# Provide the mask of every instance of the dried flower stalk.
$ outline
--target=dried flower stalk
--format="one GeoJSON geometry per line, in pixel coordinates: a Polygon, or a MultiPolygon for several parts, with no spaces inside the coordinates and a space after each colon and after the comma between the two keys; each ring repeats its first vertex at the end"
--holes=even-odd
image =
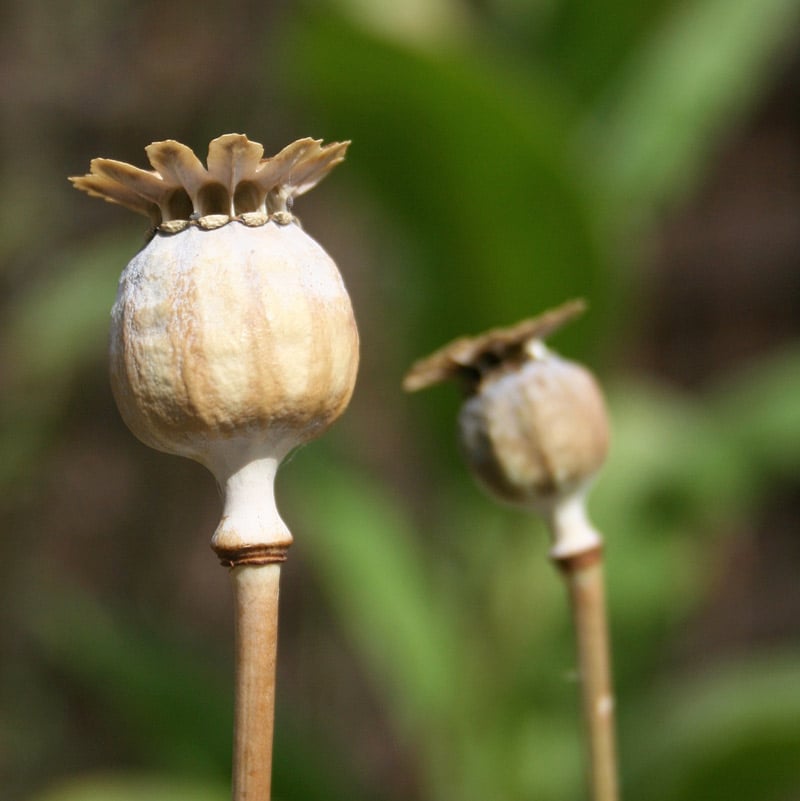
{"type": "Polygon", "coordinates": [[[459,415],[459,436],[467,462],[478,481],[498,499],[534,511],[545,518],[553,536],[551,556],[567,582],[576,634],[583,709],[587,736],[591,794],[594,801],[616,801],[618,797],[610,662],[602,570],[602,538],[588,520],[585,504],[587,492],[608,451],[609,433],[603,394],[588,369],[554,355],[542,339],[585,310],[583,301],[572,301],[540,316],[472,338],[459,338],[414,365],[405,377],[404,387],[411,392],[445,380],[455,380],[467,395],[459,415]]]}
{"type": "Polygon", "coordinates": [[[93,159],[88,175],[71,179],[77,188],[147,216],[153,225],[151,239],[124,269],[112,313],[111,382],[118,408],[131,431],[148,446],[199,461],[213,473],[224,493],[224,511],[211,543],[223,564],[230,567],[236,599],[237,691],[233,778],[233,801],[268,801],[270,790],[279,573],[292,538],[274,503],[274,480],[279,464],[292,449],[320,435],[346,408],[354,387],[358,362],[358,335],[350,301],[336,265],[318,244],[301,229],[291,211],[293,199],[309,190],[343,159],[348,142],[322,146],[318,140],[300,139],[270,158],[263,158],[263,147],[239,134],[227,134],[210,142],[206,168],[188,147],[172,140],[154,143],[146,149],[152,171],[108,159],[93,159]]]}

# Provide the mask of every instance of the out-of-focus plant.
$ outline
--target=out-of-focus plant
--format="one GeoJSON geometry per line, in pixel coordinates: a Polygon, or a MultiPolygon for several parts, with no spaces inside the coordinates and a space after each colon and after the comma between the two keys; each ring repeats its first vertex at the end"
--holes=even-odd
{"type": "MultiPolygon", "coordinates": [[[[249,110],[276,93],[299,134],[353,139],[347,220],[368,216],[361,243],[375,279],[361,279],[338,254],[363,332],[365,370],[343,433],[296,455],[277,494],[297,524],[298,543],[411,765],[420,797],[433,800],[580,798],[581,782],[569,632],[559,585],[529,534],[530,520],[489,505],[446,447],[454,404],[443,392],[433,407],[400,397],[399,378],[410,359],[459,333],[504,324],[578,294],[591,300],[592,314],[557,339],[556,347],[597,364],[612,364],[615,345],[637,316],[628,312],[648,234],[666,205],[680,203],[697,184],[715,147],[753,105],[798,18],[798,0],[695,0],[649,3],[564,0],[543,4],[438,2],[423,24],[343,0],[326,7],[287,12],[259,58],[264,81],[247,86],[249,110]],[[317,484],[313,507],[298,489],[311,479],[317,484]]],[[[619,704],[623,794],[661,801],[774,801],[797,792],[800,737],[791,679],[800,673],[800,655],[794,649],[740,656],[683,679],[665,668],[664,651],[708,593],[708,571],[724,531],[757,513],[774,484],[794,476],[800,464],[800,361],[795,346],[691,395],[604,370],[614,427],[611,459],[592,499],[592,518],[607,533],[608,580],[619,704]]],[[[179,799],[183,780],[224,787],[229,733],[224,679],[200,666],[196,648],[139,619],[134,602],[102,613],[96,599],[52,582],[50,570],[21,620],[27,654],[14,649],[0,667],[0,683],[11,688],[0,724],[0,773],[28,777],[8,787],[26,787],[47,763],[54,782],[68,770],[59,733],[72,730],[52,676],[87,699],[132,756],[124,776],[55,788],[35,801],[124,801],[144,792],[141,775],[180,777],[172,789],[149,789],[179,799]],[[43,667],[38,673],[22,669],[32,650],[43,667]]],[[[93,364],[102,370],[108,311],[118,270],[132,247],[113,232],[107,240],[73,243],[43,281],[20,283],[0,322],[3,380],[0,419],[2,509],[15,521],[13,498],[30,497],[65,418],[64,405],[93,364]]],[[[391,786],[368,790],[335,727],[314,727],[286,708],[279,709],[275,794],[284,801],[393,798],[391,786]]],[[[208,128],[245,126],[256,139],[275,124],[275,105],[237,117],[230,102],[208,128]]],[[[2,590],[15,598],[32,591],[10,580],[2,590]]]]}

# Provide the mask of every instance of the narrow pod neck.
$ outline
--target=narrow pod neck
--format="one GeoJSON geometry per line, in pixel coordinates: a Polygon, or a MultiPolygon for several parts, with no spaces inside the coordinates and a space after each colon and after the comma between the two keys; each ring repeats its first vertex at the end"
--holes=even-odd
{"type": "Polygon", "coordinates": [[[225,476],[217,475],[224,495],[224,506],[221,520],[213,536],[211,545],[223,563],[229,565],[266,563],[284,561],[287,549],[292,544],[292,536],[277,510],[274,493],[274,482],[280,460],[272,457],[255,459],[225,476]]]}
{"type": "Polygon", "coordinates": [[[589,521],[586,510],[586,488],[581,488],[575,492],[560,498],[552,503],[545,511],[553,542],[550,555],[556,561],[580,555],[592,551],[596,551],[602,547],[602,537],[589,521]]]}

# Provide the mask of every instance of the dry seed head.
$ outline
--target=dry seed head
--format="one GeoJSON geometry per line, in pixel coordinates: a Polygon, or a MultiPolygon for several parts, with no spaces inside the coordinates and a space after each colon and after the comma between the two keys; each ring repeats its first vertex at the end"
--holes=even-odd
{"type": "MultiPolygon", "coordinates": [[[[223,485],[252,462],[261,464],[259,480],[271,480],[278,463],[293,448],[319,435],[343,412],[353,391],[358,363],[358,334],[349,298],[334,261],[300,227],[290,211],[293,198],[309,190],[343,159],[348,142],[321,146],[315,139],[299,139],[272,158],[263,158],[263,148],[243,135],[229,134],[210,142],[206,169],[188,147],[172,140],[152,144],[145,150],[154,169],[150,172],[110,159],[93,159],[89,175],[71,179],[77,188],[150,217],[155,234],[123,271],[112,313],[110,380],[123,419],[138,438],[155,449],[192,458],[207,466],[223,485]]],[[[240,475],[234,485],[256,492],[240,475]]]]}
{"type": "Polygon", "coordinates": [[[565,360],[540,346],[535,356],[523,362],[512,372],[499,372],[482,382],[480,391],[466,400],[459,415],[460,437],[467,459],[479,479],[496,494],[507,501],[537,508],[579,488],[592,478],[604,461],[608,446],[608,428],[603,400],[596,382],[590,372],[578,364],[565,360]]]}
{"type": "Polygon", "coordinates": [[[459,438],[469,466],[480,483],[502,500],[537,510],[547,516],[556,528],[563,514],[580,515],[583,495],[608,454],[609,434],[605,404],[597,382],[586,368],[550,352],[541,339],[583,311],[583,302],[574,301],[507,329],[496,329],[478,337],[458,339],[413,366],[403,384],[411,391],[448,379],[455,379],[465,388],[467,396],[459,415],[459,438]]]}

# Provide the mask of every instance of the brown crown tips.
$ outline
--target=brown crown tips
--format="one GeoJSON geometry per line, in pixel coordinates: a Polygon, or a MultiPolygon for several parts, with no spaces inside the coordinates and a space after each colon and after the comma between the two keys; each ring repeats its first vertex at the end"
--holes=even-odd
{"type": "Polygon", "coordinates": [[[69,178],[75,188],[87,193],[90,197],[97,197],[108,202],[122,206],[132,211],[150,217],[156,226],[161,219],[158,205],[149,201],[140,194],[124,185],[99,173],[69,178]]]}
{"type": "Polygon", "coordinates": [[[525,352],[525,346],[531,341],[542,340],[585,312],[587,305],[583,299],[574,299],[534,317],[521,321],[510,327],[493,329],[474,337],[462,337],[454,340],[413,365],[404,378],[402,387],[410,393],[447,380],[455,380],[472,387],[485,372],[506,362],[517,362],[531,355],[525,352]]]}
{"type": "Polygon", "coordinates": [[[254,178],[255,184],[267,194],[267,206],[270,212],[281,212],[288,211],[294,198],[307,192],[315,186],[336,166],[343,161],[350,142],[334,143],[322,146],[321,141],[305,138],[294,142],[284,148],[274,157],[262,160],[254,178]]]}
{"type": "MultiPolygon", "coordinates": [[[[155,141],[145,149],[154,171],[149,171],[108,159],[93,159],[88,175],[69,178],[76,188],[150,217],[156,225],[199,217],[226,215],[232,220],[245,215],[289,212],[293,198],[310,190],[344,159],[349,142],[322,144],[320,140],[305,138],[290,144],[273,157],[263,158],[263,146],[241,134],[225,134],[213,140],[208,147],[207,168],[189,147],[174,140],[155,141]]],[[[247,224],[252,225],[255,218],[250,216],[247,224]]]]}

